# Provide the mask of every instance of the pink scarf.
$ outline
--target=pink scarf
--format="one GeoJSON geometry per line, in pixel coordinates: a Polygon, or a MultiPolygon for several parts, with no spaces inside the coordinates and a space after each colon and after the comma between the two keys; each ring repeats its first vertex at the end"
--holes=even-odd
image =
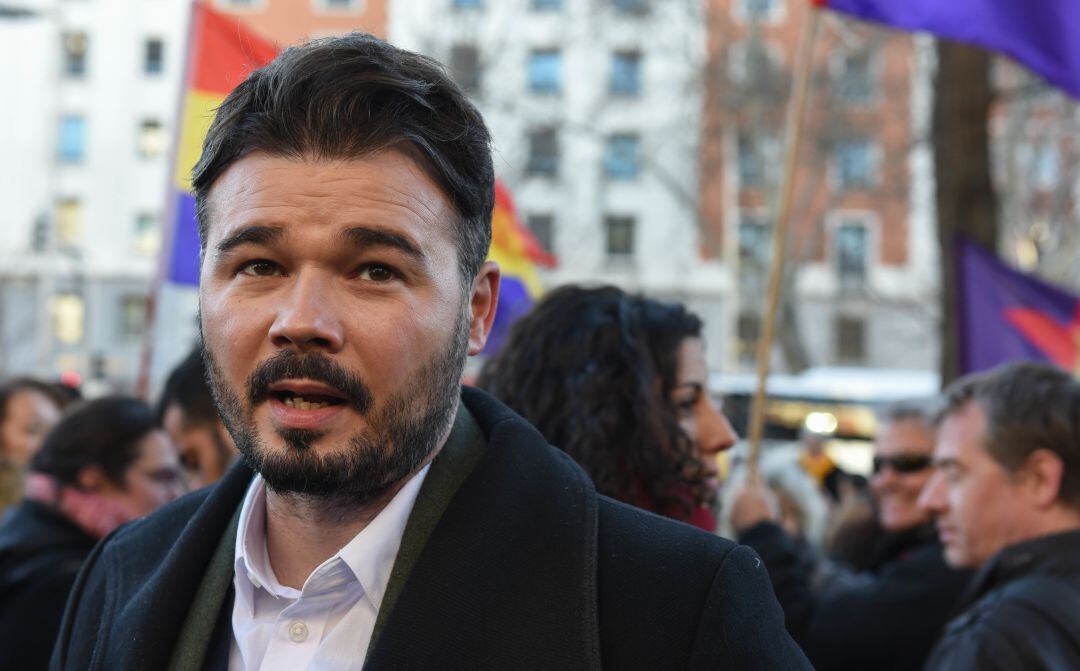
{"type": "Polygon", "coordinates": [[[138,517],[126,501],[79,489],[73,485],[59,483],[54,477],[44,474],[31,472],[26,475],[25,488],[25,498],[52,507],[93,537],[98,538],[103,537],[122,524],[138,517]]]}

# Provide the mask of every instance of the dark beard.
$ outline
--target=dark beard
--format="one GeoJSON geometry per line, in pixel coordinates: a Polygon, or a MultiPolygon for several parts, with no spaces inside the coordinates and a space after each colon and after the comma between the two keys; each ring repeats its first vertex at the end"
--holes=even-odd
{"type": "Polygon", "coordinates": [[[203,348],[208,380],[218,411],[248,466],[260,473],[272,491],[319,498],[328,504],[346,509],[361,507],[375,501],[417,469],[429,457],[452,422],[460,390],[460,381],[466,355],[469,320],[463,314],[446,349],[432,357],[403,390],[377,404],[365,382],[323,353],[300,354],[286,349],[258,366],[246,382],[246,402],[227,384],[210,350],[203,348]],[[253,415],[256,404],[269,400],[268,387],[278,380],[290,378],[306,378],[326,383],[346,395],[346,403],[367,420],[367,427],[352,435],[346,447],[335,447],[320,455],[311,445],[324,434],[318,431],[291,429],[276,432],[285,444],[282,450],[269,450],[256,429],[253,415]]]}

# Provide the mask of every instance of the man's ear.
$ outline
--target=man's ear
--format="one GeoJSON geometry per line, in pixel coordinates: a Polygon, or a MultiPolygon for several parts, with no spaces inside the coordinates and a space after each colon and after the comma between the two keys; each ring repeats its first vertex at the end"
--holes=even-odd
{"type": "Polygon", "coordinates": [[[102,467],[96,464],[92,464],[82,468],[78,473],[76,477],[76,483],[81,490],[89,492],[99,493],[115,486],[109,478],[102,467]]]}
{"type": "Polygon", "coordinates": [[[495,316],[499,293],[501,273],[498,264],[492,261],[487,261],[482,265],[473,281],[470,298],[470,318],[468,348],[468,355],[473,356],[478,354],[483,350],[492,327],[495,316]]]}
{"type": "Polygon", "coordinates": [[[1058,503],[1060,490],[1064,474],[1064,464],[1060,456],[1048,449],[1037,449],[1028,455],[1022,468],[1033,501],[1039,508],[1048,508],[1058,503]]]}

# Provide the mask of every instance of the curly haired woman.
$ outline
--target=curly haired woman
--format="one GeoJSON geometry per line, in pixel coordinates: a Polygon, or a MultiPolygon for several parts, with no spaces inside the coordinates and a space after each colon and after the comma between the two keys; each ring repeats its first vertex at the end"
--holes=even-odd
{"type": "Polygon", "coordinates": [[[586,470],[601,493],[633,505],[713,531],[717,523],[711,511],[716,499],[717,454],[736,442],[735,432],[709,396],[700,319],[682,305],[631,295],[615,287],[586,288],[571,285],[553,291],[514,326],[505,347],[485,365],[477,382],[531,422],[553,444],[564,450],[586,470]]]}

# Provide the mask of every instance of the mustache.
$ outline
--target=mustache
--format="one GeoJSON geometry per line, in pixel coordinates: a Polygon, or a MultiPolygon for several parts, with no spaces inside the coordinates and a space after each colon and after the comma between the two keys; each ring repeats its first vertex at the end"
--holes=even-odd
{"type": "Polygon", "coordinates": [[[270,387],[281,380],[302,378],[320,382],[330,387],[343,396],[346,403],[363,415],[370,410],[373,400],[371,391],[361,378],[349,371],[326,355],[319,353],[300,355],[290,350],[282,351],[258,365],[247,380],[247,400],[253,406],[268,399],[270,395],[270,387]]]}

